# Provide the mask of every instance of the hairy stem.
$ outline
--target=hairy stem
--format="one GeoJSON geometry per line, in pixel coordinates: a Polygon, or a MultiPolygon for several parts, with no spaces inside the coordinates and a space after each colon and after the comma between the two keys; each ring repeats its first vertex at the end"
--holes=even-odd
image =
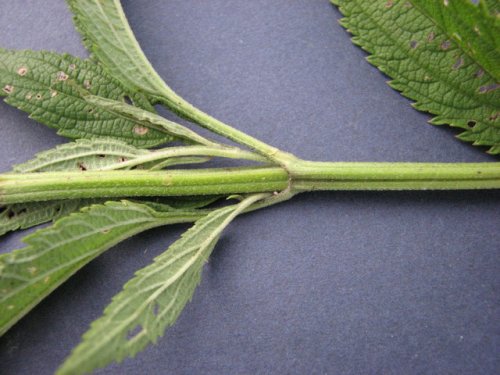
{"type": "Polygon", "coordinates": [[[156,100],[168,107],[171,110],[181,116],[215,133],[258,152],[272,161],[282,165],[286,165],[291,161],[297,160],[293,155],[280,150],[257,139],[226,124],[195,107],[171,90],[160,96],[156,97],[156,100]]]}
{"type": "Polygon", "coordinates": [[[219,157],[260,162],[268,162],[268,159],[255,153],[237,148],[226,146],[211,147],[207,146],[180,146],[178,147],[170,147],[152,152],[145,155],[138,156],[130,160],[107,166],[101,169],[101,171],[128,168],[154,161],[165,159],[189,156],[200,156],[219,157]]]}
{"type": "Polygon", "coordinates": [[[5,204],[44,200],[101,197],[175,196],[196,195],[220,195],[273,192],[287,192],[294,193],[317,190],[450,190],[473,189],[500,189],[500,163],[365,163],[335,162],[331,163],[298,161],[291,164],[289,170],[279,167],[257,167],[159,171],[98,171],[76,172],[53,172],[0,175],[0,204],[5,204]]]}

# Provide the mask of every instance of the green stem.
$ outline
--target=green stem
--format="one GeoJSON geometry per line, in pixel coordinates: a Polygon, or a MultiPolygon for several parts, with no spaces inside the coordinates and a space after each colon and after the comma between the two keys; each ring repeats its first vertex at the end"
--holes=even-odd
{"type": "Polygon", "coordinates": [[[160,160],[188,156],[201,156],[220,157],[261,162],[267,162],[267,159],[255,153],[237,148],[225,146],[212,147],[206,146],[180,146],[178,147],[170,147],[152,152],[148,154],[137,156],[130,160],[110,165],[100,169],[102,171],[129,168],[150,162],[160,160]]]}
{"type": "Polygon", "coordinates": [[[176,196],[195,195],[222,195],[273,192],[281,192],[285,196],[300,192],[318,190],[448,190],[471,189],[500,189],[500,163],[357,163],[341,162],[331,163],[299,161],[290,165],[289,171],[279,167],[259,167],[158,171],[98,171],[76,172],[53,172],[0,175],[0,204],[5,204],[35,201],[100,197],[176,196]]]}
{"type": "Polygon", "coordinates": [[[480,163],[395,163],[373,162],[320,162],[300,161],[291,165],[289,171],[294,181],[294,191],[331,190],[452,190],[475,189],[500,189],[500,162],[480,163]]]}
{"type": "Polygon", "coordinates": [[[163,96],[155,97],[157,101],[165,105],[171,110],[181,116],[215,133],[258,152],[272,161],[276,162],[281,165],[285,165],[296,160],[295,156],[280,150],[257,139],[226,124],[195,107],[184,99],[171,90],[165,92],[163,96]]]}

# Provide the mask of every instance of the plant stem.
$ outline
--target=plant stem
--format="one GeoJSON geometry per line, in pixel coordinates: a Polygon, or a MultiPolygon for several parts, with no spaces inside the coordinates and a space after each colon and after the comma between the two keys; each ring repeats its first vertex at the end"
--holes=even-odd
{"type": "Polygon", "coordinates": [[[287,165],[289,162],[297,160],[293,155],[280,150],[257,139],[226,124],[195,107],[170,89],[161,96],[155,97],[157,101],[165,105],[171,110],[181,116],[215,133],[258,152],[271,160],[281,165],[287,165]]]}
{"type": "Polygon", "coordinates": [[[260,162],[267,162],[268,160],[262,156],[249,151],[244,150],[227,146],[210,147],[208,146],[181,146],[177,147],[170,147],[154,151],[148,154],[137,156],[130,160],[110,165],[101,169],[101,171],[128,168],[154,161],[165,159],[182,157],[187,156],[200,156],[219,157],[253,161],[260,162]]]}
{"type": "Polygon", "coordinates": [[[53,172],[0,175],[0,204],[5,204],[35,201],[100,197],[176,196],[197,195],[221,195],[287,191],[291,193],[318,190],[449,190],[472,189],[500,189],[500,163],[380,163],[336,162],[330,163],[299,161],[293,164],[288,171],[280,167],[256,167],[158,171],[97,171],[75,172],[53,172]]]}
{"type": "Polygon", "coordinates": [[[480,163],[402,163],[366,162],[311,162],[302,160],[290,166],[289,171],[294,181],[294,187],[295,191],[329,190],[451,190],[474,189],[500,189],[500,162],[480,163]]]}

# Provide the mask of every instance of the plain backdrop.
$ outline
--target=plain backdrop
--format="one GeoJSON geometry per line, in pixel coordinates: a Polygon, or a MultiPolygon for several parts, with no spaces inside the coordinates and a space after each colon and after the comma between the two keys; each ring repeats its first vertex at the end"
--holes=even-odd
{"type": "MultiPolygon", "coordinates": [[[[500,370],[500,231],[500,192],[338,192],[306,194],[279,206],[238,218],[226,231],[204,271],[202,283],[178,321],[158,343],[131,359],[97,372],[103,374],[499,374],[500,370]]],[[[456,130],[428,125],[429,115],[415,111],[407,100],[385,83],[389,79],[365,61],[366,54],[350,42],[350,35],[337,24],[340,14],[327,0],[132,0],[123,2],[127,16],[147,56],[171,87],[198,107],[248,133],[300,157],[314,160],[361,161],[483,162],[498,160],[456,139],[456,130]]],[[[168,247],[188,226],[180,225],[150,231],[120,244],[92,262],[40,304],[0,340],[0,371],[1,375],[52,374],[91,323],[134,272],[168,247]]],[[[0,1],[0,47],[52,50],[87,57],[63,0],[0,1]]],[[[64,142],[54,131],[29,119],[26,114],[0,103],[0,172],[7,172],[12,164],[30,159],[37,152],[64,142]]],[[[10,234],[0,240],[1,253],[20,247],[21,234],[10,234]]]]}

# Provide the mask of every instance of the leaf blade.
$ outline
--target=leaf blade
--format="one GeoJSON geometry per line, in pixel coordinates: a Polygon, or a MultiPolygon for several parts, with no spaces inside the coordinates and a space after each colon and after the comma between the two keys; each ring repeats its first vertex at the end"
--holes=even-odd
{"type": "Polygon", "coordinates": [[[82,35],[84,45],[105,68],[108,72],[129,87],[154,95],[172,91],[154,69],[142,50],[131,29],[119,0],[108,0],[104,1],[94,0],[67,0],[67,4],[74,16],[74,21],[77,29],[82,35]]]}
{"type": "Polygon", "coordinates": [[[405,96],[417,102],[413,106],[420,110],[429,112],[436,116],[431,120],[431,124],[448,124],[464,131],[458,137],[477,145],[489,147],[488,153],[496,154],[500,153],[500,89],[494,78],[467,55],[423,13],[408,2],[376,0],[368,3],[360,0],[333,0],[345,17],[340,22],[353,36],[352,41],[371,54],[367,60],[393,79],[389,84],[405,96]]]}
{"type": "Polygon", "coordinates": [[[149,111],[155,111],[142,94],[127,89],[117,81],[105,73],[102,68],[92,62],[67,55],[61,55],[44,51],[13,51],[0,49],[0,89],[0,96],[6,97],[5,102],[30,114],[30,117],[56,129],[60,135],[70,138],[85,138],[90,139],[102,137],[116,138],[138,147],[147,148],[173,141],[173,137],[157,129],[145,129],[134,122],[123,118],[101,108],[95,108],[84,99],[82,95],[89,94],[116,100],[124,100],[131,99],[135,105],[149,111]]]}
{"type": "Polygon", "coordinates": [[[8,232],[20,229],[25,229],[54,220],[56,220],[68,214],[95,202],[95,200],[83,200],[68,200],[28,203],[22,204],[14,204],[5,206],[0,214],[0,237],[8,232]]]}
{"type": "Polygon", "coordinates": [[[206,214],[207,211],[170,209],[164,205],[162,210],[154,209],[147,205],[128,201],[121,201],[92,206],[59,220],[52,226],[38,231],[24,239],[27,247],[0,256],[0,336],[5,332],[40,301],[84,265],[106,250],[125,239],[142,231],[163,225],[175,223],[191,222],[206,214]]]}
{"type": "Polygon", "coordinates": [[[260,194],[249,197],[238,204],[218,209],[202,218],[165,252],[156,258],[152,264],[138,271],[135,277],[125,284],[124,289],[114,297],[110,305],[106,308],[102,317],[92,323],[91,327],[83,337],[83,341],[74,350],[58,371],[58,375],[69,374],[83,374],[104,366],[114,361],[120,361],[129,356],[133,356],[150,342],[154,342],[162,335],[164,330],[173,324],[185,305],[189,302],[201,277],[201,271],[223,229],[240,213],[257,201],[269,195],[260,194]],[[133,332],[140,326],[140,332],[133,332]]]}

